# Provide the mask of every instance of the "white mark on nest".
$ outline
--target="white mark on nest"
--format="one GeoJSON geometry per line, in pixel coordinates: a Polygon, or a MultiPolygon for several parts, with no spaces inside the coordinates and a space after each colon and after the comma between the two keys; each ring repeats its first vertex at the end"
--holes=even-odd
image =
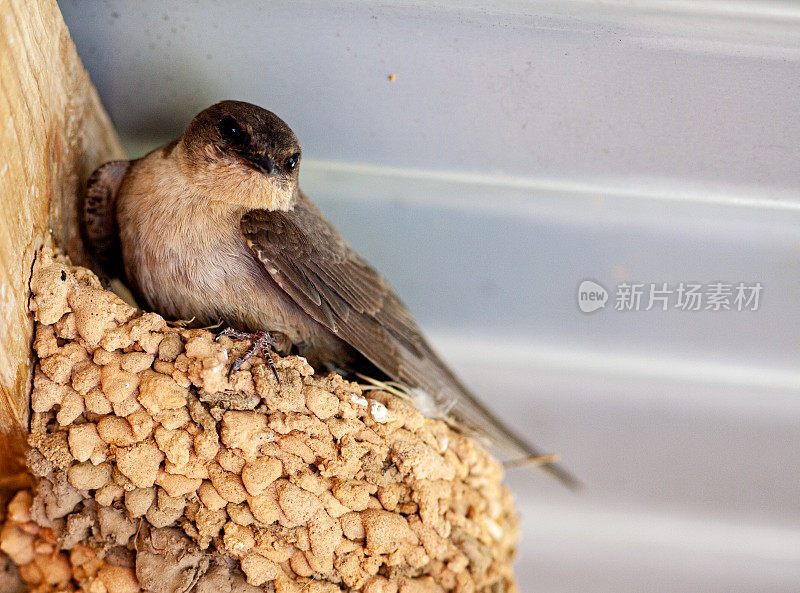
{"type": "Polygon", "coordinates": [[[364,406],[368,406],[368,400],[364,397],[356,394],[352,394],[350,399],[352,403],[364,406]]]}
{"type": "Polygon", "coordinates": [[[414,406],[427,417],[439,418],[445,415],[441,407],[429,393],[419,388],[415,388],[410,390],[414,398],[414,406]]]}
{"type": "Polygon", "coordinates": [[[389,413],[386,407],[381,403],[373,400],[371,404],[370,411],[372,416],[375,421],[380,423],[384,423],[388,422],[389,418],[389,413]]]}
{"type": "Polygon", "coordinates": [[[502,539],[503,531],[499,524],[486,516],[485,520],[485,524],[488,531],[494,540],[499,541],[502,539]]]}

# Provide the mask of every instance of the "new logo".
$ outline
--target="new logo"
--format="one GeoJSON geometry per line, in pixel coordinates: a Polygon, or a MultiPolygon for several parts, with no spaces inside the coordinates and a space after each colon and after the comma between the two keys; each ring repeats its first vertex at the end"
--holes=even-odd
{"type": "Polygon", "coordinates": [[[605,307],[608,297],[608,292],[603,286],[591,280],[585,280],[579,285],[578,292],[578,305],[581,311],[585,313],[590,313],[605,307]]]}

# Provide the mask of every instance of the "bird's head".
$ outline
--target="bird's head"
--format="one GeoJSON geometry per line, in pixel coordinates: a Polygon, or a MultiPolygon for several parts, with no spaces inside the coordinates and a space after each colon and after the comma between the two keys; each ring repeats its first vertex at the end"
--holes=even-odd
{"type": "Polygon", "coordinates": [[[214,201],[224,201],[233,205],[274,210],[289,210],[296,200],[301,149],[298,139],[289,126],[274,113],[249,103],[229,100],[218,103],[199,113],[188,126],[180,140],[182,167],[187,178],[214,201]]]}

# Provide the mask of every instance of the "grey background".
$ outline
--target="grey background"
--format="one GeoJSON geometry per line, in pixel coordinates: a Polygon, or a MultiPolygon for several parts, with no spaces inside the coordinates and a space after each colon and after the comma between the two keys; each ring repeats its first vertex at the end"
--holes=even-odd
{"type": "Polygon", "coordinates": [[[605,1],[465,3],[459,2],[59,2],[79,51],[132,157],[176,136],[197,111],[220,99],[250,100],[275,111],[295,129],[303,145],[301,184],[357,248],[390,279],[447,359],[496,411],[548,450],[557,451],[586,484],[579,494],[568,493],[539,474],[517,470],[508,476],[519,502],[524,529],[518,572],[522,591],[797,591],[800,586],[800,429],[800,342],[797,338],[800,321],[800,8],[796,2],[605,1]],[[614,311],[612,305],[587,316],[576,307],[577,287],[583,279],[595,279],[612,292],[619,282],[761,282],[764,288],[758,312],[614,311]]]}

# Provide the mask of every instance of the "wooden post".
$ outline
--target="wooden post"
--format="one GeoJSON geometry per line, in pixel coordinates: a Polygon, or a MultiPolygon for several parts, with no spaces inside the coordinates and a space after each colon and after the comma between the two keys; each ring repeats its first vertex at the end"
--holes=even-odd
{"type": "Polygon", "coordinates": [[[29,278],[34,256],[38,248],[53,241],[79,263],[86,262],[76,221],[77,196],[80,188],[94,168],[105,161],[124,157],[119,141],[80,60],[55,0],[0,0],[0,178],[0,485],[12,485],[20,471],[28,420],[28,403],[32,372],[32,318],[28,312],[29,278]]]}

